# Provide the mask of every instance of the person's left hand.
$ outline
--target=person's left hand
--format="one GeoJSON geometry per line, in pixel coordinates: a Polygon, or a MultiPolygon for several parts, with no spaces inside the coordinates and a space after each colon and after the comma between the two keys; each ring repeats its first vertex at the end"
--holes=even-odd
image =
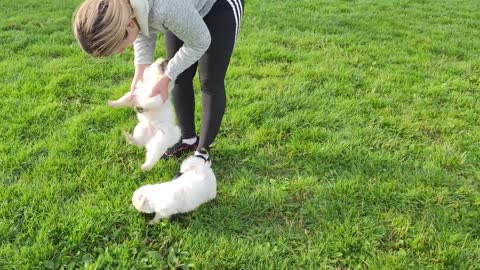
{"type": "Polygon", "coordinates": [[[160,95],[164,102],[168,97],[168,87],[170,80],[166,75],[162,75],[157,81],[152,88],[152,90],[150,96],[160,95]]]}

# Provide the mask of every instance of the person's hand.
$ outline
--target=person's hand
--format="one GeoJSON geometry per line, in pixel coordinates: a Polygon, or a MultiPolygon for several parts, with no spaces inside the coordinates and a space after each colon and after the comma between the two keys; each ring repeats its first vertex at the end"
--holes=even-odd
{"type": "Polygon", "coordinates": [[[130,93],[129,99],[132,99],[137,86],[137,83],[142,80],[144,71],[150,65],[146,64],[137,64],[135,67],[135,74],[131,84],[130,93]]]}
{"type": "Polygon", "coordinates": [[[131,84],[130,93],[129,99],[131,100],[133,98],[136,88],[137,83],[142,79],[140,78],[139,78],[136,76],[135,76],[131,84]]]}
{"type": "Polygon", "coordinates": [[[170,80],[166,75],[163,75],[159,77],[159,79],[155,83],[152,88],[151,94],[150,96],[160,95],[164,102],[168,97],[168,87],[170,80]]]}

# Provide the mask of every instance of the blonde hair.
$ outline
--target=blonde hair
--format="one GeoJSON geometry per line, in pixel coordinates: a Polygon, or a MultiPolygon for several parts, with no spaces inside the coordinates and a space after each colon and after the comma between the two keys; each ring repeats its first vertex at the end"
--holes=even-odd
{"type": "Polygon", "coordinates": [[[84,51],[95,57],[107,56],[113,54],[127,36],[127,25],[130,19],[134,16],[132,7],[127,0],[87,0],[82,3],[78,9],[73,20],[73,31],[78,42],[84,51]]]}

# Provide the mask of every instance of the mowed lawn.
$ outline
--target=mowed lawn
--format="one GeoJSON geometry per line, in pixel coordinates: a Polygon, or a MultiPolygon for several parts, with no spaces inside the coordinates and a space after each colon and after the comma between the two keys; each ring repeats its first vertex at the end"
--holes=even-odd
{"type": "MultiPolygon", "coordinates": [[[[137,121],[133,110],[108,108],[107,100],[117,98],[128,90],[134,72],[132,48],[124,54],[105,59],[92,59],[82,52],[74,39],[71,28],[71,16],[81,0],[0,0],[0,269],[449,269],[480,269],[480,2],[476,0],[369,0],[350,1],[342,0],[247,0],[242,28],[226,79],[228,105],[221,131],[211,152],[218,183],[218,199],[200,207],[197,211],[148,227],[130,203],[133,191],[144,184],[168,181],[176,174],[183,159],[160,161],[149,173],[140,172],[145,150],[127,144],[121,131],[132,131],[137,121]]],[[[164,57],[164,42],[160,36],[155,57],[164,57]]],[[[197,110],[201,111],[199,84],[196,80],[197,110]]]]}

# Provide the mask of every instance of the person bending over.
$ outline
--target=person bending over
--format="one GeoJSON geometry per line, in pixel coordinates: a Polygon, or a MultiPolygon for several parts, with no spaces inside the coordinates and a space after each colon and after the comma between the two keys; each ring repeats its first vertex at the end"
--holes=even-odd
{"type": "Polygon", "coordinates": [[[164,32],[168,63],[165,74],[158,79],[151,89],[152,95],[161,95],[164,101],[169,94],[167,88],[169,81],[176,81],[172,92],[173,100],[179,125],[182,133],[182,138],[175,146],[168,150],[164,157],[178,156],[183,153],[195,151],[194,155],[209,159],[209,147],[217,136],[226,107],[225,76],[239,32],[243,14],[244,0],[86,0],[79,6],[74,17],[73,26],[75,37],[83,50],[94,57],[102,57],[120,53],[133,44],[134,52],[135,73],[131,86],[131,93],[135,91],[136,83],[141,80],[146,67],[154,62],[154,52],[158,32],[164,32]],[[200,135],[196,135],[194,118],[195,106],[193,80],[198,67],[202,96],[202,109],[200,135]]]}

